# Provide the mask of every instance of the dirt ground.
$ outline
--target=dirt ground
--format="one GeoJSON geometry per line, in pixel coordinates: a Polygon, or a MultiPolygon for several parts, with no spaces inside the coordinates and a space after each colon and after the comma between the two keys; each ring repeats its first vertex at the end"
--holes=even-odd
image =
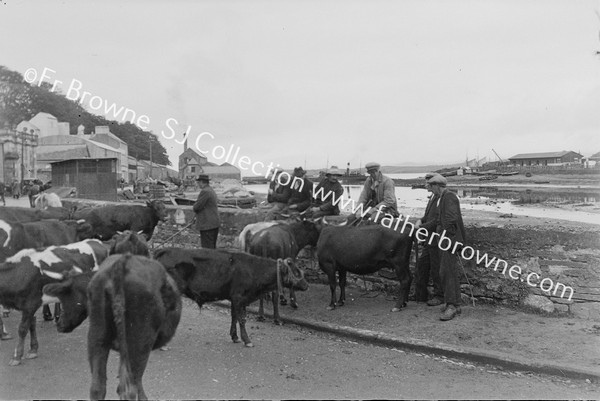
{"type": "MultiPolygon", "coordinates": [[[[440,307],[430,307],[423,303],[409,302],[408,307],[397,313],[390,312],[395,302],[392,294],[368,292],[361,289],[349,287],[346,294],[346,304],[331,311],[327,310],[330,298],[330,289],[327,285],[311,284],[308,292],[298,293],[299,309],[295,310],[287,306],[280,308],[283,317],[290,316],[356,328],[377,331],[403,338],[415,339],[475,348],[485,351],[501,352],[516,358],[523,358],[533,361],[546,361],[556,365],[564,364],[600,373],[600,322],[564,317],[551,317],[522,312],[505,307],[485,305],[463,305],[461,315],[451,321],[443,322],[439,320],[440,307]]],[[[272,310],[269,304],[267,311],[272,310]]]]}

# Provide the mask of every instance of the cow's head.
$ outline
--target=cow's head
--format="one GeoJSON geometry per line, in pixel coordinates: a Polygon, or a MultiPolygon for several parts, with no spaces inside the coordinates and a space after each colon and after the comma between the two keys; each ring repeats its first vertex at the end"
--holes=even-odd
{"type": "Polygon", "coordinates": [[[323,216],[322,219],[322,225],[325,226],[346,226],[348,222],[347,220],[346,220],[340,224],[333,224],[327,221],[325,216],[323,216]]]}
{"type": "Polygon", "coordinates": [[[129,252],[136,255],[140,255],[150,257],[150,255],[145,236],[142,231],[134,232],[128,230],[123,232],[118,232],[112,238],[109,252],[111,255],[125,253],[129,252]]]}
{"type": "Polygon", "coordinates": [[[82,323],[88,317],[87,306],[87,287],[94,272],[88,272],[81,274],[76,274],[71,272],[66,275],[66,279],[59,283],[46,284],[43,288],[43,303],[60,302],[62,309],[60,317],[57,323],[57,330],[62,333],[67,333],[72,331],[82,323]]]}
{"type": "Polygon", "coordinates": [[[281,277],[282,285],[287,288],[292,288],[296,290],[302,291],[306,291],[308,288],[308,284],[304,277],[304,273],[301,269],[296,266],[294,261],[290,257],[285,259],[278,259],[277,264],[277,268],[279,269],[279,273],[281,277]]]}
{"type": "Polygon", "coordinates": [[[146,205],[152,209],[159,220],[163,221],[167,221],[168,219],[168,214],[164,203],[160,200],[153,200],[151,201],[147,201],[146,205]]]}
{"type": "Polygon", "coordinates": [[[64,220],[63,223],[67,225],[75,228],[76,232],[76,242],[91,238],[93,237],[93,226],[82,219],[76,221],[74,220],[64,220]]]}
{"type": "Polygon", "coordinates": [[[302,223],[303,230],[306,234],[307,243],[312,246],[316,246],[317,244],[322,227],[322,224],[320,218],[314,221],[306,219],[303,219],[301,225],[302,223]]]}

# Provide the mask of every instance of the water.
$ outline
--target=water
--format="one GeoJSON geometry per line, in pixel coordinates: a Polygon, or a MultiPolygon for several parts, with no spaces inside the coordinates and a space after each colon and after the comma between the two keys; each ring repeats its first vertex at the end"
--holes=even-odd
{"type": "MultiPolygon", "coordinates": [[[[600,225],[600,214],[576,210],[563,209],[552,207],[551,203],[564,204],[591,204],[598,208],[600,199],[600,194],[596,192],[583,191],[555,190],[550,191],[525,189],[521,190],[510,190],[492,187],[482,187],[480,188],[460,188],[456,191],[461,199],[461,207],[465,210],[475,210],[496,212],[508,214],[546,218],[550,218],[596,224],[600,225]],[[534,207],[526,205],[545,203],[534,207]]],[[[411,214],[402,209],[425,209],[429,194],[425,189],[414,189],[396,186],[395,191],[400,213],[411,214]]],[[[344,193],[342,202],[351,199],[357,202],[363,185],[343,185],[344,193]]],[[[256,185],[245,185],[247,189],[257,193],[266,194],[268,190],[268,184],[258,184],[256,185]]],[[[389,175],[395,178],[414,178],[423,177],[424,173],[416,174],[397,174],[389,175]]],[[[350,213],[351,203],[343,210],[350,213]]]]}

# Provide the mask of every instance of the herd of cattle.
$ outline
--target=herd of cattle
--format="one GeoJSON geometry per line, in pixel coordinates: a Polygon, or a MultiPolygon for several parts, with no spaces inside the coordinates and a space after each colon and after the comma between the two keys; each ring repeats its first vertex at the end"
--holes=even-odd
{"type": "Polygon", "coordinates": [[[290,288],[290,305],[298,308],[294,290],[305,291],[309,288],[302,270],[294,263],[298,253],[308,245],[316,247],[319,266],[328,275],[331,292],[330,310],[345,303],[346,273],[369,274],[387,266],[395,269],[400,286],[395,312],[406,305],[411,280],[409,262],[413,241],[411,236],[378,225],[334,226],[321,219],[313,221],[297,219],[250,224],[243,229],[238,238],[239,249],[208,249],[162,248],[155,251],[152,259],[146,243],[158,222],[169,217],[162,201],[152,201],[144,205],[110,205],[101,207],[68,209],[58,206],[39,209],[0,206],[0,305],[21,311],[22,316],[18,331],[18,343],[9,365],[19,365],[23,359],[26,335],[30,333],[30,349],[25,358],[37,358],[38,348],[35,313],[43,303],[60,302],[62,311],[56,325],[59,332],[71,332],[89,316],[88,355],[92,376],[90,399],[103,399],[106,394],[106,365],[110,348],[120,353],[118,395],[124,399],[145,399],[142,378],[151,350],[164,346],[173,336],[180,320],[182,295],[196,302],[200,308],[206,302],[228,299],[231,303],[231,340],[253,347],[246,329],[246,306],[260,298],[260,317],[263,317],[262,296],[272,292],[275,323],[280,324],[278,305],[287,302],[283,296],[283,288],[290,288]],[[336,271],[339,277],[340,295],[336,304],[336,271]],[[237,334],[238,324],[241,338],[237,334]]]}

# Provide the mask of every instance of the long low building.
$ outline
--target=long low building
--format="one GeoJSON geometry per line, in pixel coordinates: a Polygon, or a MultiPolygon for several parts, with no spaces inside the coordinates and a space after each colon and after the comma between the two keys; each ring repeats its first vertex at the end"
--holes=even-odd
{"type": "Polygon", "coordinates": [[[581,163],[583,155],[573,151],[561,151],[557,152],[530,153],[518,154],[509,158],[510,162],[515,165],[522,166],[533,166],[538,165],[540,166],[557,165],[569,163],[581,163]]]}

